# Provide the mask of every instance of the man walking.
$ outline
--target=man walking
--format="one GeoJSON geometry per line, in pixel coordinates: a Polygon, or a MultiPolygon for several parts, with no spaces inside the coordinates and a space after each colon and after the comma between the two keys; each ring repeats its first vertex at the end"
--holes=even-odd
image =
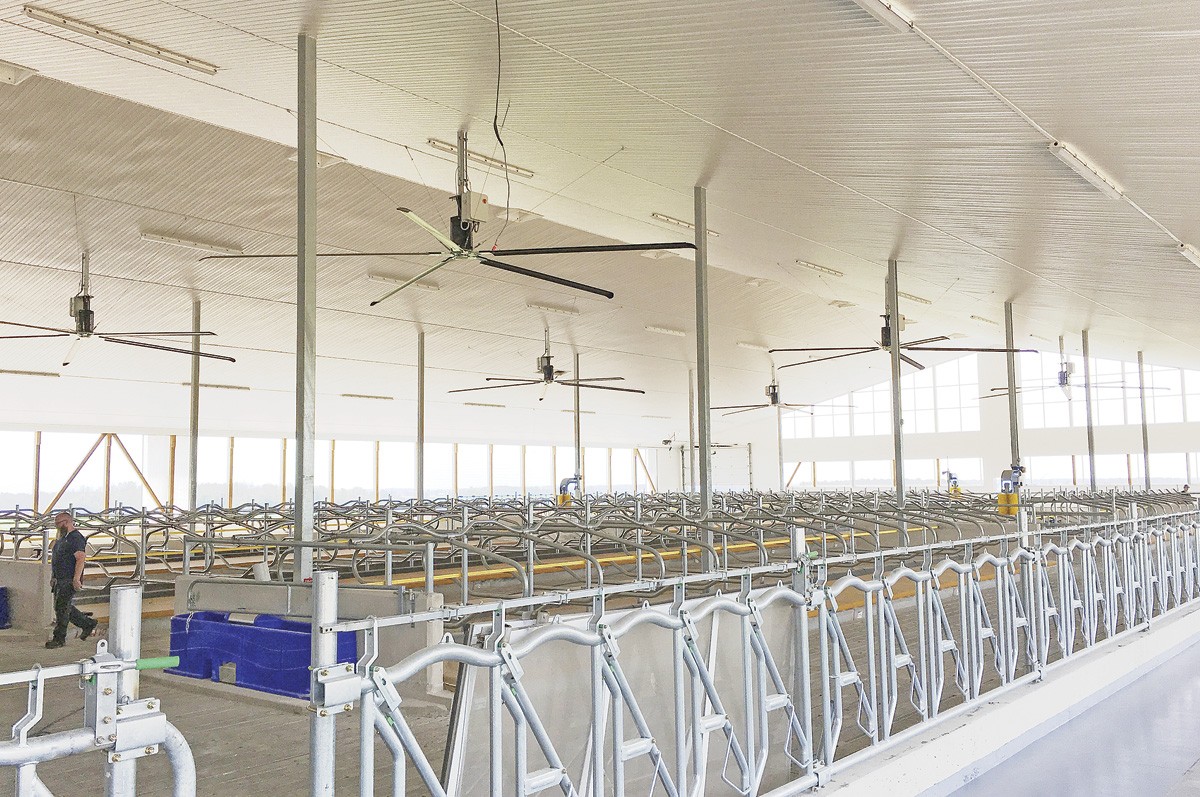
{"type": "Polygon", "coordinates": [[[65,645],[68,622],[81,628],[80,638],[85,640],[94,632],[98,622],[74,607],[72,602],[76,592],[82,590],[82,581],[86,558],[86,540],[75,527],[74,519],[68,512],[60,512],[55,517],[55,524],[58,530],[58,535],[52,550],[52,586],[55,602],[55,625],[52,639],[45,643],[45,648],[59,648],[65,645]]]}

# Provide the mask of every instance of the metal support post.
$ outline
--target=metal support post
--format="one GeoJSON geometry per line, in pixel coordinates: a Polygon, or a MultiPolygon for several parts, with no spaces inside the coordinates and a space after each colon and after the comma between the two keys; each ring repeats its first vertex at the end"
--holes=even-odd
{"type": "Polygon", "coordinates": [[[695,493],[697,489],[697,479],[696,475],[697,467],[696,425],[695,380],[695,370],[688,370],[688,429],[687,440],[688,450],[685,458],[687,466],[687,483],[681,483],[681,489],[687,488],[689,492],[695,493]]]}
{"type": "Polygon", "coordinates": [[[785,475],[782,426],[782,408],[777,405],[776,411],[777,452],[779,483],[779,488],[781,492],[785,489],[785,475]]]}
{"type": "Polygon", "coordinates": [[[905,502],[905,487],[903,449],[901,383],[900,315],[898,305],[898,273],[897,262],[894,258],[888,260],[888,274],[886,282],[886,310],[890,339],[890,361],[892,420],[892,428],[894,448],[894,477],[897,507],[903,509],[905,502]]]}
{"type": "MultiPolygon", "coordinates": [[[[297,191],[297,223],[296,408],[296,456],[293,536],[299,543],[314,542],[314,469],[316,370],[316,227],[315,220],[316,136],[316,43],[314,35],[302,33],[298,36],[297,191]]],[[[294,579],[298,584],[311,580],[313,571],[313,551],[311,547],[297,546],[294,552],[294,579]]]]}
{"type": "MultiPolygon", "coordinates": [[[[189,389],[190,395],[188,451],[188,508],[193,511],[197,509],[198,495],[198,455],[200,380],[200,356],[192,356],[189,389]]],[[[200,348],[201,301],[195,299],[192,304],[192,352],[198,352],[200,348]]]]}
{"type": "Polygon", "coordinates": [[[1083,353],[1086,425],[1089,471],[1089,485],[1092,492],[1097,490],[1097,482],[1095,468],[1096,463],[1094,429],[1092,390],[1089,338],[1088,330],[1082,330],[1082,343],[1083,353]]]}
{"type": "MultiPolygon", "coordinates": [[[[696,186],[694,193],[695,219],[695,245],[696,333],[697,361],[697,401],[700,516],[706,519],[712,512],[712,492],[710,366],[707,234],[706,189],[701,186],[696,186]]],[[[704,531],[704,542],[711,547],[713,541],[711,528],[704,531]]],[[[715,562],[705,562],[706,567],[714,566],[715,562]]]]}
{"type": "MultiPolygon", "coordinates": [[[[140,647],[142,603],[142,587],[137,585],[114,586],[110,594],[110,618],[108,638],[108,651],[119,660],[136,661],[140,656],[140,647]]],[[[106,797],[133,797],[136,793],[136,759],[107,763],[105,774],[106,797]]],[[[135,668],[118,673],[116,681],[116,702],[118,706],[138,700],[140,674],[135,668]]]]}
{"type": "Polygon", "coordinates": [[[1016,374],[1016,364],[1012,302],[1007,300],[1004,305],[1005,319],[1006,358],[1007,374],[1007,388],[1009,419],[1011,466],[1020,465],[1018,412],[1016,374]]]}
{"type": "Polygon", "coordinates": [[[416,485],[416,500],[424,500],[425,450],[425,331],[419,330],[417,336],[417,395],[416,418],[416,471],[415,475],[416,485]]]}
{"type": "Polygon", "coordinates": [[[1142,444],[1143,450],[1144,488],[1147,491],[1151,490],[1150,459],[1145,376],[1143,353],[1140,349],[1137,354],[1138,372],[1139,381],[1138,385],[1139,391],[1142,444]]]}
{"type": "MultiPolygon", "coordinates": [[[[322,570],[315,573],[313,578],[312,599],[311,667],[313,675],[312,695],[317,695],[317,680],[323,669],[337,665],[336,633],[321,633],[321,626],[335,624],[338,617],[337,572],[333,570],[322,570]]],[[[310,753],[312,796],[317,797],[331,797],[334,792],[334,777],[336,716],[314,702],[310,706],[310,753]]]]}
{"type": "MultiPolygon", "coordinates": [[[[578,383],[580,376],[580,358],[578,352],[575,352],[573,377],[576,382],[573,388],[573,425],[574,455],[574,470],[573,475],[578,479],[582,479],[582,462],[583,452],[581,442],[581,411],[580,394],[581,390],[578,383]]],[[[580,481],[579,488],[582,494],[585,485],[580,481]]]]}

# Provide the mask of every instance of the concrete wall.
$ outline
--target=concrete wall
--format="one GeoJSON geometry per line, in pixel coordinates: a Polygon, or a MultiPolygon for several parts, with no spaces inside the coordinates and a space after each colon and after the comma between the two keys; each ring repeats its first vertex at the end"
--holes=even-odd
{"type": "Polygon", "coordinates": [[[53,621],[53,598],[50,589],[50,567],[48,562],[0,560],[0,585],[8,588],[12,626],[21,630],[34,631],[47,628],[53,621]]]}

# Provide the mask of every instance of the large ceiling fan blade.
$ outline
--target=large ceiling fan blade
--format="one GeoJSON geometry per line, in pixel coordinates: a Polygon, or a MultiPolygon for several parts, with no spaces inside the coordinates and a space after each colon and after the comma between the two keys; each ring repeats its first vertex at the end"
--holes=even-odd
{"type": "Polygon", "coordinates": [[[126,340],[118,338],[112,338],[105,335],[98,335],[101,339],[108,342],[175,353],[224,361],[232,363],[237,361],[233,358],[228,356],[216,354],[147,343],[142,341],[126,340]]]}
{"type": "Polygon", "coordinates": [[[769,353],[788,353],[811,352],[845,352],[849,351],[860,352],[874,351],[876,347],[860,347],[829,347],[807,348],[773,348],[768,350],[769,353]]]}
{"type": "Polygon", "coordinates": [[[378,299],[371,302],[369,306],[374,307],[402,290],[412,284],[433,273],[446,265],[457,257],[457,255],[453,255],[445,258],[433,266],[412,277],[397,287],[393,289],[378,299]]]}
{"type": "MultiPolygon", "coordinates": [[[[446,252],[439,251],[427,252],[352,252],[318,253],[314,256],[319,258],[342,257],[403,257],[442,256],[446,252]]],[[[210,260],[225,259],[294,259],[298,257],[296,252],[290,253],[248,254],[223,255],[219,254],[205,256],[200,258],[201,262],[210,260]]]]}
{"type": "Polygon", "coordinates": [[[909,351],[930,351],[953,352],[978,353],[1037,353],[1037,350],[1023,349],[993,348],[983,347],[942,347],[930,346],[930,347],[910,345],[902,345],[902,349],[909,351]]]}
{"type": "Polygon", "coordinates": [[[104,331],[103,335],[107,337],[160,337],[164,336],[181,337],[204,336],[214,336],[217,334],[210,331],[188,332],[112,332],[104,331]]]}
{"type": "Polygon", "coordinates": [[[838,359],[855,356],[876,351],[876,349],[862,349],[849,352],[845,354],[841,354],[818,358],[779,366],[779,369],[788,368],[801,365],[813,364],[838,359]]]}
{"type": "Polygon", "coordinates": [[[542,381],[540,380],[536,380],[529,377],[486,377],[485,381],[523,382],[527,382],[542,381]]]}
{"type": "Polygon", "coordinates": [[[497,261],[482,255],[476,255],[477,259],[485,265],[502,270],[545,281],[612,299],[615,295],[610,291],[541,272],[497,261]]]}
{"type": "Polygon", "coordinates": [[[611,391],[632,393],[645,394],[645,390],[626,388],[622,388],[604,385],[590,384],[582,383],[575,381],[559,381],[558,384],[570,387],[575,387],[591,389],[598,389],[611,391]]]}
{"type": "MultiPolygon", "coordinates": [[[[572,380],[570,381],[583,382],[606,381],[624,381],[624,377],[616,376],[611,377],[601,377],[581,378],[572,380]]],[[[561,373],[567,373],[566,371],[561,373]]]]}
{"type": "Polygon", "coordinates": [[[905,342],[901,344],[901,348],[906,348],[912,346],[918,346],[930,343],[946,341],[951,339],[947,336],[937,336],[915,341],[905,342]]]}
{"type": "Polygon", "coordinates": [[[690,242],[667,242],[664,243],[628,244],[543,247],[516,249],[493,250],[489,254],[502,257],[507,256],[544,255],[613,252],[648,251],[686,249],[695,249],[695,244],[690,242]]]}
{"type": "Polygon", "coordinates": [[[69,333],[62,332],[62,333],[27,334],[23,335],[0,335],[0,339],[6,339],[4,340],[15,339],[49,338],[65,337],[69,336],[69,333]]]}
{"type": "Polygon", "coordinates": [[[456,254],[463,254],[465,251],[449,237],[432,225],[427,222],[409,208],[400,207],[396,209],[411,221],[425,230],[434,237],[447,248],[449,252],[456,254]]]}
{"type": "MultiPolygon", "coordinates": [[[[770,407],[772,405],[766,404],[734,410],[733,411],[722,413],[724,417],[740,414],[766,408],[770,407]]],[[[717,409],[716,407],[711,409],[717,409]]]]}
{"type": "Polygon", "coordinates": [[[30,324],[7,321],[0,321],[0,324],[10,326],[28,329],[33,329],[48,332],[60,333],[70,335],[75,334],[74,330],[60,328],[56,328],[30,324]]]}
{"type": "Polygon", "coordinates": [[[449,393],[461,393],[521,386],[526,386],[540,384],[542,380],[526,380],[526,381],[470,388],[458,389],[447,391],[449,393]]]}
{"type": "Polygon", "coordinates": [[[979,399],[998,398],[1003,397],[1007,397],[1007,391],[1002,393],[990,393],[986,395],[980,396],[979,399]]]}
{"type": "Polygon", "coordinates": [[[62,367],[68,367],[74,360],[83,341],[83,337],[76,337],[69,347],[61,363],[62,367]]]}
{"type": "Polygon", "coordinates": [[[759,403],[761,404],[749,405],[733,405],[715,406],[709,408],[712,410],[734,410],[755,409],[772,406],[767,403],[759,403]]]}
{"type": "Polygon", "coordinates": [[[925,370],[925,366],[913,359],[902,353],[898,356],[902,361],[919,370],[925,370]]]}

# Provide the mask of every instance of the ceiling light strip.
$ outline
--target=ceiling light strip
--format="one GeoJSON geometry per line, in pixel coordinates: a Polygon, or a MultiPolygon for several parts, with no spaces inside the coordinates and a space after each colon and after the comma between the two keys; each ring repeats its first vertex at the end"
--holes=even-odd
{"type": "MultiPolygon", "coordinates": [[[[505,170],[505,161],[472,151],[467,149],[467,159],[500,170],[505,170]]],[[[433,138],[428,138],[426,143],[433,149],[452,154],[457,154],[457,147],[453,144],[433,138]]],[[[535,176],[533,172],[525,168],[508,163],[507,170],[509,174],[527,178],[531,178],[535,176]]]]}
{"type": "Polygon", "coordinates": [[[46,377],[51,377],[56,378],[62,376],[59,373],[27,370],[7,369],[0,369],[0,374],[7,375],[23,376],[46,377]]]}
{"type": "Polygon", "coordinates": [[[837,277],[843,277],[844,273],[837,270],[802,260],[795,260],[796,265],[824,274],[837,277]]]}
{"type": "Polygon", "coordinates": [[[395,397],[389,396],[352,393],[341,393],[340,396],[346,398],[388,401],[393,401],[395,397]]]}
{"type": "Polygon", "coordinates": [[[505,408],[506,405],[493,403],[467,401],[462,404],[466,406],[492,408],[505,408]]]}
{"type": "Polygon", "coordinates": [[[976,321],[992,325],[999,326],[999,322],[988,318],[977,315],[971,315],[970,318],[976,321]]]}
{"type": "Polygon", "coordinates": [[[878,21],[896,32],[912,32],[914,24],[914,20],[907,12],[887,0],[853,0],[853,2],[878,21]]]}
{"type": "Polygon", "coordinates": [[[30,5],[25,5],[22,11],[29,18],[171,63],[209,75],[216,75],[219,69],[216,65],[113,31],[73,18],[30,5]]]}
{"type": "MultiPolygon", "coordinates": [[[[408,281],[406,279],[371,273],[367,273],[367,280],[369,281],[392,284],[403,285],[408,281]]],[[[440,286],[436,283],[420,281],[412,283],[408,286],[428,291],[436,291],[440,290],[440,286]]]]}
{"type": "Polygon", "coordinates": [[[214,253],[236,255],[243,254],[243,250],[239,248],[185,239],[153,233],[141,232],[140,239],[144,241],[164,244],[214,253]]]}
{"type": "Polygon", "coordinates": [[[579,310],[574,308],[541,304],[534,302],[530,302],[526,304],[528,309],[536,310],[565,315],[574,316],[579,315],[579,310]]]}
{"type": "MultiPolygon", "coordinates": [[[[665,223],[691,230],[695,230],[695,226],[693,223],[664,214],[655,212],[650,213],[652,219],[665,223]]],[[[708,228],[706,233],[712,237],[720,237],[720,233],[710,228],[708,228]]]]}
{"type": "Polygon", "coordinates": [[[1184,243],[1179,243],[1179,250],[1182,256],[1198,267],[1200,267],[1200,250],[1190,244],[1184,243]]]}
{"type": "Polygon", "coordinates": [[[897,292],[899,297],[910,301],[925,305],[931,305],[932,301],[912,294],[901,291],[897,292]]]}
{"type": "Polygon", "coordinates": [[[745,349],[764,352],[769,352],[769,347],[746,341],[737,341],[735,346],[745,349]]]}
{"type": "MultiPolygon", "coordinates": [[[[251,390],[250,386],[246,386],[212,383],[200,383],[199,386],[203,388],[220,389],[228,390],[247,391],[251,390]]],[[[186,381],[184,382],[180,382],[179,384],[186,387],[190,387],[191,383],[186,381]]]]}
{"type": "Polygon", "coordinates": [[[647,325],[643,328],[647,331],[659,334],[678,337],[686,337],[686,331],[676,329],[649,325],[647,325]]]}
{"type": "Polygon", "coordinates": [[[1058,141],[1052,141],[1047,148],[1058,158],[1084,179],[1110,198],[1119,199],[1125,198],[1123,188],[1069,145],[1058,141]]]}

